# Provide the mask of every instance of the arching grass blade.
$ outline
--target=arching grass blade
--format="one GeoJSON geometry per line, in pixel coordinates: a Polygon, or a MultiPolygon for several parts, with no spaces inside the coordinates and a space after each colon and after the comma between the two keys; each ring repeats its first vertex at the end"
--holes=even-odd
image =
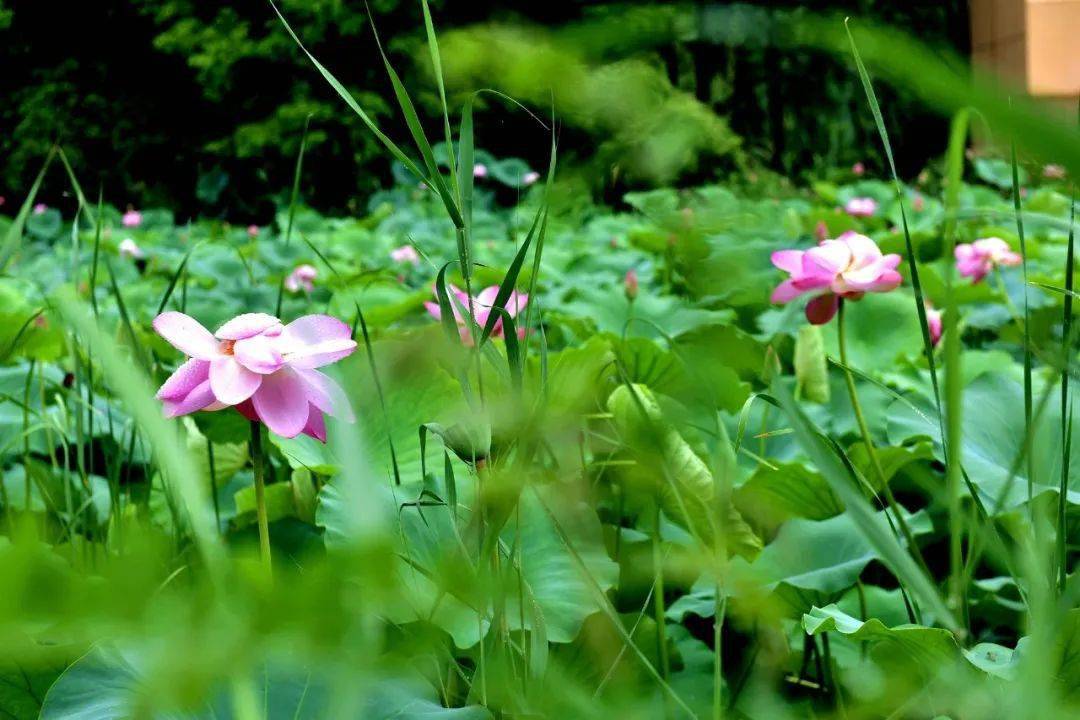
{"type": "Polygon", "coordinates": [[[1024,396],[1025,442],[1028,448],[1027,481],[1027,496],[1029,508],[1033,499],[1033,491],[1035,462],[1031,451],[1033,438],[1032,415],[1033,392],[1032,387],[1032,362],[1030,332],[1030,315],[1028,285],[1028,258],[1022,213],[1016,146],[1014,141],[1011,145],[1012,198],[1022,261],[1024,313],[1023,342],[1023,374],[1024,396]]]}
{"type": "MultiPolygon", "coordinates": [[[[294,169],[293,181],[291,190],[284,244],[285,249],[289,247],[294,226],[295,214],[299,199],[299,194],[302,175],[303,161],[305,155],[311,115],[308,115],[305,119],[300,145],[294,169]]],[[[284,289],[285,277],[281,277],[279,283],[274,315],[280,318],[284,289]]]]}
{"type": "Polygon", "coordinates": [[[0,248],[0,272],[4,271],[8,263],[21,244],[25,223],[30,214],[47,171],[57,153],[57,148],[53,147],[49,152],[27,196],[6,233],[3,244],[0,248]]]}
{"type": "Polygon", "coordinates": [[[1065,291],[1063,305],[1061,400],[1062,467],[1058,499],[1057,522],[1058,592],[1064,593],[1068,574],[1067,557],[1067,499],[1068,483],[1071,459],[1072,419],[1073,415],[1069,395],[1069,376],[1068,367],[1072,352],[1073,292],[1076,197],[1074,187],[1070,204],[1070,221],[1065,272],[1065,291]]]}
{"type": "Polygon", "coordinates": [[[856,491],[849,481],[846,470],[840,460],[822,444],[819,435],[779,378],[774,380],[771,394],[781,405],[788,417],[800,446],[842,501],[856,526],[881,556],[888,567],[944,626],[955,632],[961,629],[953,614],[943,601],[930,578],[923,574],[913,559],[887,531],[876,520],[873,510],[860,493],[856,491]]]}
{"type": "MultiPolygon", "coordinates": [[[[883,147],[891,174],[901,214],[901,220],[910,277],[916,302],[916,307],[923,339],[924,352],[930,369],[931,382],[936,406],[941,416],[941,399],[933,352],[933,344],[930,334],[925,305],[925,298],[919,274],[914,246],[911,237],[907,219],[903,186],[898,175],[893,152],[878,100],[869,74],[863,62],[849,25],[845,20],[845,28],[850,46],[857,68],[883,147]]],[[[945,439],[944,426],[941,430],[943,443],[945,439]]]]}

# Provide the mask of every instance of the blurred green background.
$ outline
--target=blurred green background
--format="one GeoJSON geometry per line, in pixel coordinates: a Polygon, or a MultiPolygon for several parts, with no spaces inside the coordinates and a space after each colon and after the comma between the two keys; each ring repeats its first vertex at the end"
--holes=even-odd
{"type": "MultiPolygon", "coordinates": [[[[0,195],[12,200],[27,188],[52,143],[62,143],[90,190],[138,206],[171,206],[181,219],[197,213],[242,222],[266,218],[288,187],[305,119],[312,118],[303,187],[307,202],[326,211],[360,211],[370,194],[389,180],[393,169],[374,139],[339,103],[282,29],[266,0],[105,0],[77,3],[60,0],[0,0],[0,144],[0,195]]],[[[873,172],[881,158],[861,155],[876,140],[856,73],[845,63],[823,53],[786,47],[778,38],[777,20],[803,14],[845,14],[915,32],[924,43],[968,54],[968,3],[961,0],[879,3],[871,0],[749,3],[459,2],[433,1],[454,106],[473,90],[490,87],[514,96],[540,115],[550,116],[552,100],[559,118],[562,171],[575,170],[595,196],[615,200],[627,190],[679,181],[689,182],[774,171],[793,179],[861,161],[873,172]]],[[[404,137],[363,2],[352,0],[281,0],[280,6],[309,47],[395,137],[404,137]]],[[[432,118],[437,108],[418,1],[370,0],[376,27],[407,87],[427,90],[416,98],[432,118]]],[[[913,174],[944,149],[946,122],[903,94],[882,88],[887,119],[906,174],[913,174]]],[[[496,157],[520,156],[536,167],[544,166],[549,138],[543,131],[527,132],[509,104],[483,94],[476,135],[496,157]]],[[[54,197],[65,189],[58,175],[42,197],[54,197]]]]}

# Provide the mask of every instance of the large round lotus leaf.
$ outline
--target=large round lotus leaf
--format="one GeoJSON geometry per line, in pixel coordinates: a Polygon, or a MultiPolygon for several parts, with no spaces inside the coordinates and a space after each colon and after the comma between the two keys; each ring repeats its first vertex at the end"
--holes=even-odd
{"type": "MultiPolygon", "coordinates": [[[[244,720],[244,715],[237,711],[237,695],[246,696],[235,684],[221,688],[205,701],[183,711],[171,706],[161,686],[171,683],[170,692],[174,701],[182,699],[185,663],[155,664],[140,650],[103,645],[96,648],[68,668],[48,691],[40,712],[40,720],[113,720],[131,717],[152,717],[164,720],[244,720]]],[[[269,664],[253,674],[245,688],[257,717],[267,720],[322,720],[331,709],[331,699],[357,689],[333,687],[330,673],[321,674],[311,669],[269,664]]],[[[366,678],[362,705],[347,717],[363,720],[483,720],[492,716],[486,709],[476,706],[445,708],[438,702],[434,688],[414,673],[398,677],[366,678]]]]}
{"type": "MultiPolygon", "coordinates": [[[[1009,510],[1026,501],[1029,473],[1028,462],[1016,462],[1024,445],[1025,431],[1023,385],[1003,373],[987,373],[978,377],[965,387],[963,397],[963,428],[962,463],[988,510],[999,508],[1009,510]]],[[[1054,400],[1047,403],[1033,434],[1033,494],[1058,491],[1061,478],[1062,441],[1060,404],[1054,400]]],[[[913,396],[909,402],[895,401],[888,415],[888,435],[891,443],[900,444],[916,436],[933,438],[935,455],[943,460],[938,424],[932,405],[925,397],[913,396]]],[[[1080,503],[1080,464],[1071,462],[1067,498],[1070,503],[1080,503]]],[[[1080,446],[1080,429],[1073,426],[1073,447],[1080,446]]],[[[1037,384],[1034,393],[1037,400],[1041,389],[1037,384]]]]}

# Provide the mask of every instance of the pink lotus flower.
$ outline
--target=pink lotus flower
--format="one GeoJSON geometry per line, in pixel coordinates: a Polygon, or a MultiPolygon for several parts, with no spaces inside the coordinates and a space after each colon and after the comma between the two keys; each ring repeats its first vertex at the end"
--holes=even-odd
{"type": "Polygon", "coordinates": [[[925,208],[925,198],[921,195],[917,194],[914,198],[912,202],[912,207],[915,212],[922,212],[925,208]]]}
{"type": "Polygon", "coordinates": [[[1066,171],[1063,166],[1056,164],[1048,164],[1043,167],[1042,173],[1044,178],[1049,179],[1063,179],[1066,175],[1066,171]]]}
{"type": "Polygon", "coordinates": [[[878,208],[878,202],[872,198],[866,197],[858,197],[850,199],[845,205],[844,209],[851,217],[870,217],[874,215],[878,208]]]}
{"type": "Polygon", "coordinates": [[[639,290],[639,281],[636,271],[632,268],[626,272],[624,280],[624,292],[629,301],[633,301],[638,296],[639,290]]]}
{"type": "Polygon", "coordinates": [[[121,256],[133,259],[140,259],[144,257],[144,253],[132,238],[125,238],[118,244],[118,251],[121,256]]]}
{"type": "Polygon", "coordinates": [[[250,224],[247,229],[247,233],[250,238],[255,238],[259,236],[260,230],[259,226],[255,224],[250,224]]]}
{"type": "Polygon", "coordinates": [[[390,254],[392,261],[399,263],[407,263],[416,266],[420,264],[420,256],[414,247],[410,245],[404,245],[392,250],[390,254]]]}
{"type": "Polygon", "coordinates": [[[540,178],[540,174],[535,171],[528,171],[522,178],[522,183],[525,185],[530,185],[535,183],[540,178]]]}
{"type": "Polygon", "coordinates": [[[851,169],[853,174],[859,177],[863,176],[865,172],[865,168],[864,164],[860,161],[853,164],[851,169]]]}
{"type": "Polygon", "coordinates": [[[48,206],[44,203],[36,203],[33,208],[33,214],[38,215],[44,214],[48,210],[48,206]]]}
{"type": "Polygon", "coordinates": [[[817,295],[807,304],[806,315],[811,324],[824,324],[834,316],[839,306],[839,298],[858,300],[867,292],[887,292],[896,288],[902,279],[896,269],[902,259],[896,254],[883,255],[874,240],[848,230],[837,239],[827,240],[808,250],[785,250],[774,252],[770,258],[774,266],[792,275],[772,291],[771,302],[786,303],[804,294],[817,295]]]}
{"type": "Polygon", "coordinates": [[[956,266],[960,276],[970,276],[975,283],[979,282],[997,266],[1014,266],[1022,263],[1022,257],[1017,253],[1013,252],[1007,242],[997,237],[990,237],[977,240],[969,244],[960,244],[955,247],[956,266]]]}
{"type": "Polygon", "coordinates": [[[122,224],[124,227],[131,228],[139,227],[142,223],[143,218],[140,212],[129,207],[122,217],[122,224]]]}
{"type": "Polygon", "coordinates": [[[330,378],[316,369],[347,357],[357,346],[346,323],[326,315],[307,315],[284,326],[276,317],[261,313],[242,314],[227,322],[213,335],[194,319],[182,313],[170,311],[156,317],[152,327],[169,343],[189,357],[163,384],[156,395],[163,401],[165,417],[176,417],[202,410],[213,411],[232,406],[251,420],[262,421],[273,433],[289,438],[305,433],[323,442],[326,438],[324,413],[353,422],[352,411],[340,387],[330,378]]]}
{"type": "Polygon", "coordinates": [[[486,178],[488,175],[488,170],[487,166],[482,163],[475,163],[473,169],[473,174],[474,178],[486,178]]]}
{"type": "Polygon", "coordinates": [[[935,346],[940,342],[943,331],[942,315],[941,311],[935,309],[927,302],[925,306],[927,321],[927,325],[929,332],[932,345],[935,346]]]}
{"type": "MultiPolygon", "coordinates": [[[[459,327],[459,333],[464,344],[472,346],[473,340],[463,314],[461,308],[469,309],[469,296],[462,289],[450,284],[450,299],[452,312],[459,327]],[[461,303],[455,302],[455,298],[461,303]]],[[[499,286],[491,286],[482,290],[473,300],[472,311],[476,322],[482,329],[486,325],[498,294],[499,286]]],[[[504,306],[510,317],[516,317],[525,307],[528,301],[528,294],[513,291],[504,306]]],[[[436,295],[436,302],[424,302],[427,311],[435,318],[441,320],[441,309],[437,301],[437,290],[433,290],[436,295]]],[[[503,337],[502,316],[494,326],[492,337],[503,337]]],[[[524,337],[524,328],[519,328],[517,332],[518,337],[524,337]]]]}
{"type": "Polygon", "coordinates": [[[312,292],[314,287],[314,281],[318,274],[316,268],[309,264],[303,264],[296,267],[284,280],[284,286],[289,292],[294,293],[298,292],[302,289],[308,293],[312,292]]]}

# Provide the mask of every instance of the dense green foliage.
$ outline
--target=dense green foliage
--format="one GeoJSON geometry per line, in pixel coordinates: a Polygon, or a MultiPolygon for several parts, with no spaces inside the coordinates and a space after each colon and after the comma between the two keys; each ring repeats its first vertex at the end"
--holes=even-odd
{"type": "MultiPolygon", "coordinates": [[[[691,87],[669,82],[641,54],[664,32],[634,33],[636,21],[679,18],[683,8],[622,8],[623,43],[605,57],[607,17],[541,32],[490,24],[436,36],[428,2],[420,2],[423,43],[397,45],[381,56],[394,106],[350,89],[308,49],[289,21],[306,15],[290,5],[279,26],[375,145],[390,179],[346,217],[316,208],[304,171],[317,176],[326,139],[316,127],[300,144],[292,187],[260,226],[227,222],[236,184],[210,172],[199,183],[206,211],[191,222],[147,203],[139,211],[86,196],[88,158],[53,147],[36,179],[0,219],[0,714],[19,719],[208,718],[878,718],[1070,718],[1080,713],[1080,577],[1077,573],[1080,465],[1073,461],[1076,343],[1073,323],[1077,132],[1023,99],[1011,100],[904,35],[778,10],[766,17],[776,47],[852,54],[891,177],[846,166],[807,173],[805,181],[760,170],[691,87]],[[869,67],[952,119],[944,156],[902,183],[869,67]],[[467,91],[483,79],[541,103],[522,42],[532,43],[536,64],[562,74],[554,120],[518,111],[513,132],[546,147],[542,163],[530,151],[494,152],[482,131],[507,97],[467,91]],[[710,153],[732,170],[722,180],[617,192],[620,184],[709,172],[710,153]],[[1010,161],[967,147],[973,117],[1016,145],[1010,161]],[[422,61],[434,93],[415,93],[393,69],[398,55],[422,61]]],[[[176,46],[211,74],[225,48],[243,45],[244,31],[225,22],[227,41],[176,46]]],[[[764,17],[759,9],[704,7],[691,37],[715,44],[724,18],[764,17]]],[[[174,1],[154,22],[194,30],[183,18],[206,8],[174,1]]],[[[343,3],[320,8],[350,32],[343,3]]]]}
{"type": "MultiPolygon", "coordinates": [[[[0,109],[0,195],[10,199],[30,183],[38,161],[57,140],[83,168],[86,187],[137,205],[170,205],[183,217],[200,212],[244,222],[266,218],[278,191],[287,184],[306,118],[311,117],[310,162],[303,186],[310,203],[324,209],[360,212],[365,198],[389,178],[390,169],[372,137],[358,124],[342,117],[331,97],[278,25],[268,3],[258,0],[224,4],[176,0],[107,1],[75,4],[33,0],[5,0],[0,3],[0,94],[7,100],[0,109]]],[[[794,3],[693,5],[467,2],[437,7],[442,28],[455,28],[447,71],[452,93],[498,86],[548,116],[553,95],[571,152],[563,168],[581,167],[592,191],[605,190],[613,201],[629,186],[653,185],[681,177],[710,179],[740,166],[764,166],[791,175],[875,160],[861,151],[873,137],[873,123],[861,109],[861,92],[851,69],[822,53],[788,47],[778,41],[772,25],[794,3]]],[[[284,0],[280,5],[309,44],[379,120],[405,132],[392,117],[392,91],[385,78],[362,2],[284,0]]],[[[968,35],[964,2],[900,5],[830,1],[798,4],[801,12],[848,13],[902,27],[918,27],[924,40],[963,50],[968,35]]],[[[372,13],[408,87],[431,87],[418,3],[382,0],[371,3],[372,13]]],[[[900,94],[886,105],[893,126],[907,149],[906,170],[914,172],[943,149],[933,141],[944,136],[942,121],[900,94]]],[[[520,134],[496,101],[493,111],[478,118],[478,133],[496,154],[523,156],[540,165],[547,154],[543,139],[520,134]]],[[[437,98],[429,91],[416,99],[429,109],[437,109],[437,98]]]]}
{"type": "MultiPolygon", "coordinates": [[[[1016,680],[1019,650],[1025,643],[1016,578],[994,553],[974,564],[961,635],[935,627],[925,607],[916,626],[878,545],[862,533],[824,471],[790,433],[790,421],[754,393],[798,390],[815,425],[837,440],[860,476],[872,477],[837,367],[815,371],[814,362],[837,357],[835,326],[827,326],[809,346],[799,306],[769,307],[770,251],[808,242],[819,226],[868,232],[887,250],[903,250],[898,204],[887,182],[820,183],[785,199],[742,197],[718,186],[628,194],[626,213],[580,202],[549,215],[536,295],[544,341],[534,338],[519,391],[510,380],[501,339],[484,362],[485,414],[476,415],[461,398],[453,344],[424,309],[436,270],[456,255],[438,194],[404,180],[373,198],[370,211],[356,219],[330,218],[300,207],[287,243],[288,209],[255,235],[212,221],[175,227],[168,212],[146,210],[140,228],[123,228],[118,210],[103,209],[100,242],[87,208],[76,229],[56,208],[30,214],[14,277],[1,281],[3,521],[19,542],[0,546],[0,569],[9,592],[2,627],[14,653],[3,660],[18,689],[0,697],[0,708],[22,718],[43,703],[42,718],[115,717],[93,708],[201,707],[196,716],[241,717],[248,692],[274,716],[324,717],[331,705],[376,718],[423,707],[433,717],[490,717],[482,705],[577,717],[589,706],[634,717],[656,717],[665,702],[647,667],[670,682],[674,715],[711,713],[715,611],[723,611],[724,703],[752,717],[782,687],[796,713],[843,704],[873,714],[896,708],[920,690],[965,716],[989,717],[1016,680]],[[362,306],[385,391],[383,408],[364,357],[358,353],[341,372],[359,415],[355,440],[345,425],[327,444],[270,437],[268,502],[278,590],[240,572],[225,591],[243,615],[195,615],[179,608],[210,591],[185,570],[194,559],[185,517],[130,412],[106,392],[116,381],[88,338],[69,344],[61,287],[75,278],[125,362],[163,377],[177,355],[148,329],[162,299],[213,327],[239,311],[272,310],[280,278],[305,261],[319,268],[314,291],[286,294],[282,318],[323,310],[353,321],[362,306]],[[478,503],[501,537],[505,586],[489,577],[475,553],[478,503]],[[882,209],[870,219],[852,219],[835,208],[854,195],[877,198],[882,209]],[[345,668],[357,652],[365,658],[366,693],[354,695],[345,668]],[[547,450],[528,466],[518,465],[523,437],[536,437],[547,450]],[[390,260],[390,250],[409,241],[423,254],[419,266],[390,260]],[[499,599],[490,625],[471,608],[489,592],[499,599]],[[147,255],[142,261],[117,256],[118,242],[130,236],[147,255]],[[722,538],[708,530],[714,502],[726,496],[722,538]],[[233,670],[269,662],[251,686],[233,670]],[[631,301],[623,277],[632,268],[641,282],[631,301]],[[542,417],[521,412],[539,397],[548,397],[542,417]],[[725,559],[719,599],[714,564],[718,548],[725,559]],[[107,627],[110,641],[78,659],[107,627]],[[49,543],[28,547],[25,532],[49,543]],[[146,645],[145,627],[164,644],[146,645]],[[624,631],[636,650],[620,651],[624,631]],[[348,599],[354,581],[363,600],[348,599]]],[[[852,304],[847,350],[878,453],[929,566],[943,564],[948,522],[930,383],[909,288],[852,304]]],[[[961,285],[967,470],[1001,527],[1022,533],[1025,473],[1008,480],[1023,443],[1022,384],[1015,307],[1022,302],[1019,269],[1001,271],[1002,284],[961,285]]],[[[215,530],[236,554],[253,542],[254,505],[245,422],[223,410],[177,424],[197,482],[212,492],[215,530]]],[[[498,205],[499,180],[478,180],[473,217],[478,286],[500,282],[530,226],[544,188],[531,188],[516,209],[498,205]]],[[[1063,185],[1029,186],[1024,206],[1031,281],[1060,284],[1069,201],[1063,185]]],[[[1015,244],[1004,162],[980,157],[960,195],[962,241],[995,233],[1015,244]]],[[[939,177],[930,172],[906,196],[927,297],[943,303],[939,177]]],[[[1051,504],[1060,469],[1059,418],[1051,405],[1040,420],[1034,456],[1036,501],[1051,504]]],[[[1052,359],[1060,340],[1061,294],[1031,289],[1030,337],[1039,357],[1052,359]]],[[[1080,684],[1071,663],[1050,663],[1052,698],[1080,684]]],[[[1075,616],[1048,656],[1073,654],[1075,616]]],[[[1037,391],[1057,383],[1052,363],[1036,373],[1037,391]]]]}

